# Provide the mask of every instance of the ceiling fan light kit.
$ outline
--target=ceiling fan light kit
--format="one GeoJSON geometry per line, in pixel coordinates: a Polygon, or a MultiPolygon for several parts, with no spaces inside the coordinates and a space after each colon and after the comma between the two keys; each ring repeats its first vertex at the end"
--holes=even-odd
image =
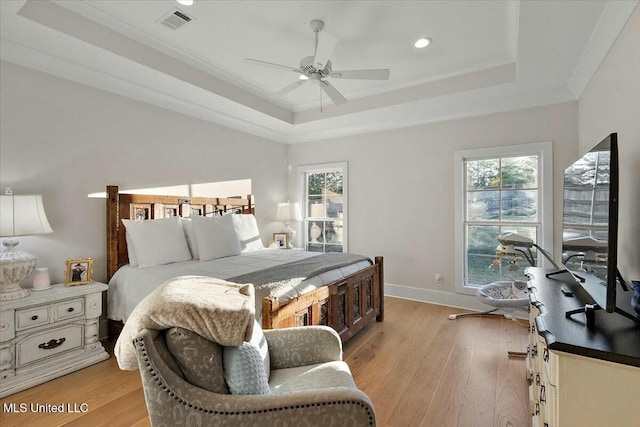
{"type": "Polygon", "coordinates": [[[390,69],[349,70],[332,71],[332,63],[329,59],[340,38],[323,30],[325,24],[322,20],[314,19],[308,23],[315,36],[315,50],[314,55],[302,57],[299,68],[253,59],[245,58],[246,62],[299,73],[299,80],[270,95],[270,97],[281,97],[305,83],[310,82],[317,84],[335,104],[339,105],[348,101],[326,78],[380,80],[388,80],[390,76],[390,69]]]}
{"type": "Polygon", "coordinates": [[[433,41],[428,37],[423,37],[416,40],[416,41],[413,45],[419,49],[422,49],[430,45],[433,41]]]}
{"type": "Polygon", "coordinates": [[[424,48],[428,46],[432,43],[432,39],[428,37],[423,37],[419,39],[414,43],[414,45],[415,47],[420,49],[424,48]]]}

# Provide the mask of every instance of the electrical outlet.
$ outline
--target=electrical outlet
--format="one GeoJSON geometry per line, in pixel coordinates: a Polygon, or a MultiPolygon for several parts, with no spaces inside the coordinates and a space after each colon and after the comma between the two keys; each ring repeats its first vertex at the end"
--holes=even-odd
{"type": "Polygon", "coordinates": [[[441,273],[436,273],[434,279],[434,283],[437,285],[441,285],[443,282],[443,277],[441,273]]]}

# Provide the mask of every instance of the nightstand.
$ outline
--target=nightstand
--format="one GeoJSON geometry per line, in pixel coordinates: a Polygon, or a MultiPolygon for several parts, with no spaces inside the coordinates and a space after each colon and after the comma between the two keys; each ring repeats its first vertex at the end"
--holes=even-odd
{"type": "Polygon", "coordinates": [[[99,319],[102,312],[102,293],[109,287],[105,284],[94,282],[87,285],[69,287],[59,284],[43,291],[32,291],[29,296],[21,299],[0,302],[0,397],[6,396],[102,361],[109,357],[99,340],[99,319]]]}

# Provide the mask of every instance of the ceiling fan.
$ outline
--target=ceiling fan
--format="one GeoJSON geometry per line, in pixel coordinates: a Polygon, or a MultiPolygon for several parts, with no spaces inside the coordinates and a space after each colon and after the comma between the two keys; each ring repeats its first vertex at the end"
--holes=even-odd
{"type": "Polygon", "coordinates": [[[337,106],[348,101],[326,78],[381,80],[388,80],[390,75],[390,69],[347,70],[335,72],[329,59],[339,40],[337,36],[321,31],[324,27],[324,21],[315,18],[308,24],[315,34],[315,55],[302,58],[299,68],[292,67],[254,59],[246,58],[245,61],[249,63],[291,71],[299,74],[299,80],[270,95],[272,97],[280,97],[302,85],[308,82],[317,84],[337,106]]]}

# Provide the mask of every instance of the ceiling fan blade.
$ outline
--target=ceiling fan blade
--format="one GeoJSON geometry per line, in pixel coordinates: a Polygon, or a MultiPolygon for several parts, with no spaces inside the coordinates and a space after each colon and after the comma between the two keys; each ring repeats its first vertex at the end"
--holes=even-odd
{"type": "Polygon", "coordinates": [[[322,87],[325,92],[333,102],[337,105],[343,104],[347,102],[347,100],[332,84],[328,82],[323,80],[322,83],[322,87]]]}
{"type": "Polygon", "coordinates": [[[280,97],[293,90],[299,86],[307,82],[309,80],[299,80],[291,84],[276,92],[269,95],[269,97],[275,98],[276,97],[280,97]]]}
{"type": "Polygon", "coordinates": [[[314,67],[318,70],[322,70],[325,66],[337,44],[340,38],[324,31],[316,32],[316,48],[314,62],[314,67]]]}
{"type": "Polygon", "coordinates": [[[334,71],[329,74],[329,76],[334,78],[353,79],[380,80],[388,80],[390,76],[390,69],[370,69],[368,70],[354,70],[334,71]]]}
{"type": "Polygon", "coordinates": [[[251,64],[266,66],[268,67],[280,69],[291,71],[304,74],[303,73],[303,71],[299,69],[292,67],[273,63],[254,59],[249,58],[245,58],[244,61],[251,64]]]}

